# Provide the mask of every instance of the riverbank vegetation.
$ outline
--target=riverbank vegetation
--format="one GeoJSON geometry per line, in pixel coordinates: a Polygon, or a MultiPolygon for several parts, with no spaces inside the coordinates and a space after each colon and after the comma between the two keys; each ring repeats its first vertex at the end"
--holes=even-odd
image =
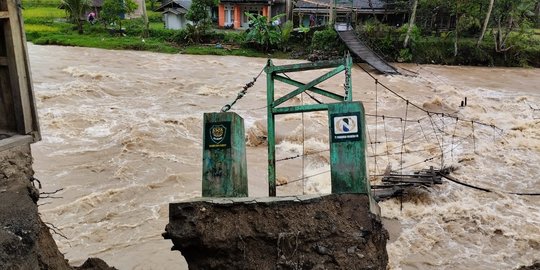
{"type": "Polygon", "coordinates": [[[536,0],[451,0],[412,0],[410,4],[411,13],[408,23],[402,26],[391,26],[383,24],[375,18],[367,21],[362,26],[357,28],[358,34],[371,44],[375,49],[388,58],[406,62],[463,65],[531,66],[540,67],[540,36],[538,32],[540,25],[540,3],[536,0]]]}
{"type": "MultiPolygon", "coordinates": [[[[181,30],[165,30],[160,13],[151,11],[156,1],[147,1],[148,23],[146,27],[143,18],[125,19],[117,16],[118,12],[114,10],[107,16],[100,18],[93,23],[83,20],[78,11],[59,7],[71,3],[84,3],[86,0],[23,0],[25,27],[28,41],[38,44],[48,44],[118,49],[144,50],[169,53],[236,55],[281,58],[308,58],[312,60],[341,57],[346,49],[332,29],[323,27],[313,28],[298,26],[294,29],[291,21],[276,26],[269,23],[277,20],[280,16],[268,20],[262,16],[251,16],[252,28],[248,30],[217,29],[208,17],[199,18],[204,12],[192,12],[189,16],[196,24],[181,30]]],[[[470,0],[413,0],[400,2],[403,9],[410,9],[408,23],[401,25],[391,25],[384,17],[367,15],[355,28],[359,37],[369,44],[374,50],[389,61],[462,65],[511,66],[527,66],[540,67],[540,4],[534,0],[470,0]]],[[[209,6],[217,4],[212,0],[194,0],[194,6],[200,8],[200,4],[209,6]]],[[[130,4],[128,12],[135,8],[130,4]]]]}

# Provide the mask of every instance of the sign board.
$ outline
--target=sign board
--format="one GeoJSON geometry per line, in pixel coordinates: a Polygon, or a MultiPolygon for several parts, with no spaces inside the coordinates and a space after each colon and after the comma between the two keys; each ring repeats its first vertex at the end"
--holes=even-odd
{"type": "Polygon", "coordinates": [[[365,120],[363,104],[360,102],[342,102],[338,103],[328,104],[329,122],[330,134],[330,159],[331,175],[332,193],[360,193],[369,194],[370,190],[367,171],[366,157],[365,120]]]}
{"type": "Polygon", "coordinates": [[[231,144],[231,122],[217,122],[213,123],[205,123],[205,149],[223,149],[230,148],[231,144]]]}
{"type": "Polygon", "coordinates": [[[360,113],[354,112],[355,113],[335,114],[330,115],[331,119],[332,142],[351,141],[357,141],[361,140],[362,136],[360,132],[362,130],[360,113]]]}

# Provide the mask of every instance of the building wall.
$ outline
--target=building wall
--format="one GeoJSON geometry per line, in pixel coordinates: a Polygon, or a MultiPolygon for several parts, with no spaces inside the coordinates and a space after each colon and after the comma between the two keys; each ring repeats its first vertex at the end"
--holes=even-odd
{"type": "Polygon", "coordinates": [[[181,16],[170,13],[166,13],[162,16],[164,16],[165,26],[168,29],[173,29],[177,30],[178,29],[182,29],[185,25],[185,18],[182,18],[185,16],[181,16]]]}
{"type": "Polygon", "coordinates": [[[238,5],[226,4],[220,4],[218,7],[218,26],[221,27],[225,27],[223,28],[234,26],[235,22],[235,14],[236,10],[238,7],[238,5]]]}
{"type": "Polygon", "coordinates": [[[234,8],[234,28],[236,29],[241,28],[241,12],[240,5],[235,5],[234,8]]]}
{"type": "Polygon", "coordinates": [[[220,27],[224,27],[225,25],[225,8],[224,4],[219,4],[218,7],[218,26],[220,27]]]}
{"type": "MultiPolygon", "coordinates": [[[[245,14],[245,12],[262,15],[270,19],[271,17],[275,16],[284,12],[284,5],[274,5],[270,6],[262,4],[241,4],[221,3],[218,7],[218,27],[228,27],[232,25],[234,29],[246,29],[249,27],[248,18],[245,14]],[[231,16],[226,15],[229,11],[231,16]],[[229,16],[232,19],[229,20],[229,16]]],[[[283,21],[283,18],[280,20],[283,21]]]]}

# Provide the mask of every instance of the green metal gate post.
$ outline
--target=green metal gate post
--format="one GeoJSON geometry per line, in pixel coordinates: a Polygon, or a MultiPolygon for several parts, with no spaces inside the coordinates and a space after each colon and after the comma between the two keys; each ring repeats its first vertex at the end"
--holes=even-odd
{"type": "Polygon", "coordinates": [[[361,102],[343,102],[328,105],[328,109],[330,134],[330,157],[332,189],[332,193],[358,193],[369,194],[370,190],[366,161],[366,154],[365,117],[364,108],[361,102]]]}
{"type": "Polygon", "coordinates": [[[204,113],[203,153],[202,192],[202,197],[248,197],[247,169],[245,139],[244,119],[234,112],[221,112],[219,113],[204,113]]]}
{"type": "Polygon", "coordinates": [[[267,110],[268,114],[267,118],[268,132],[268,172],[269,196],[276,196],[275,139],[275,115],[282,114],[305,112],[321,111],[328,110],[328,104],[312,104],[296,106],[279,106],[292,98],[306,91],[324,96],[340,102],[347,101],[352,101],[352,85],[351,74],[352,58],[348,53],[344,59],[278,66],[274,66],[270,59],[265,69],[267,76],[267,110]],[[315,86],[342,72],[345,71],[345,94],[341,95],[317,87],[315,86]],[[332,70],[307,83],[303,83],[290,78],[284,74],[288,73],[320,69],[325,69],[327,68],[333,68],[332,70]],[[274,93],[275,89],[274,80],[298,87],[298,88],[281,97],[275,99],[274,93]]]}
{"type": "Polygon", "coordinates": [[[273,113],[273,108],[272,104],[274,100],[274,77],[276,73],[272,72],[273,64],[269,58],[265,71],[267,74],[267,129],[268,151],[268,174],[269,192],[269,196],[274,197],[276,196],[276,183],[275,160],[275,116],[273,113]]]}

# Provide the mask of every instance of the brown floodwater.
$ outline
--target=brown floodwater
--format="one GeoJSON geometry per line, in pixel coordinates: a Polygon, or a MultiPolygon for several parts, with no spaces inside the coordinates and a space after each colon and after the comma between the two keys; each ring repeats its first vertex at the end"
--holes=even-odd
{"type": "MultiPolygon", "coordinates": [[[[43,219],[55,225],[66,238],[55,235],[59,248],[73,264],[79,265],[88,257],[99,257],[120,269],[188,269],[180,253],[170,251],[171,242],[160,237],[168,220],[168,204],[201,196],[202,114],[215,111],[234,99],[243,86],[260,72],[268,60],[260,58],[179,55],[52,46],[28,45],[43,141],[32,145],[35,173],[47,192],[58,190],[54,199],[41,199],[39,208],[43,219]]],[[[540,203],[539,197],[508,194],[514,192],[540,192],[540,69],[464,67],[407,64],[398,66],[409,76],[374,76],[395,94],[378,84],[357,65],[352,71],[354,99],[364,102],[367,114],[369,169],[372,175],[379,175],[388,167],[406,173],[435,166],[453,166],[457,168],[453,176],[466,183],[493,190],[489,193],[448,182],[408,194],[403,200],[393,199],[380,203],[383,217],[391,221],[393,235],[388,247],[390,269],[511,269],[540,259],[540,203]],[[424,113],[420,108],[444,113],[452,117],[424,113]],[[467,97],[467,107],[459,106],[467,97]]],[[[305,156],[278,162],[278,181],[289,184],[278,187],[278,194],[330,193],[327,112],[277,116],[277,159],[305,156]]],[[[266,80],[264,72],[245,97],[232,108],[244,118],[247,132],[249,196],[267,196],[266,171],[266,80]]],[[[344,80],[342,75],[324,82],[318,87],[342,93],[344,80]]],[[[291,78],[305,82],[322,75],[324,70],[288,74],[291,78]]],[[[288,103],[297,105],[317,102],[303,94],[288,103]]],[[[276,93],[283,94],[293,89],[277,84],[276,93]]],[[[276,65],[303,62],[290,60],[273,60],[276,65]]]]}

